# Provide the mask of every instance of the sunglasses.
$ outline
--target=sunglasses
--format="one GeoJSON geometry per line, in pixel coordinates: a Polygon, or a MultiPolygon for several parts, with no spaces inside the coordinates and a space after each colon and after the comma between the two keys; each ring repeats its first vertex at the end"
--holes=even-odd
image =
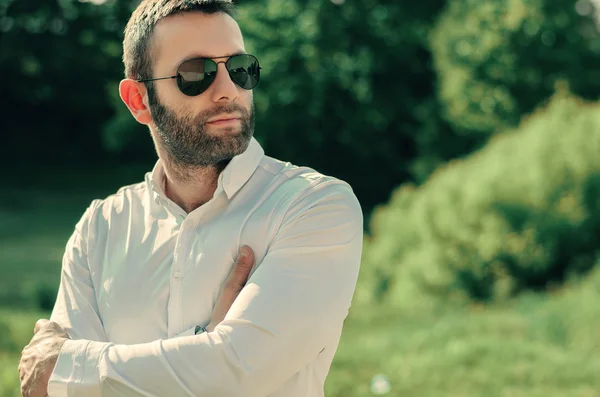
{"type": "Polygon", "coordinates": [[[218,69],[218,64],[224,63],[230,77],[233,82],[243,89],[250,90],[256,87],[260,79],[260,72],[261,68],[256,57],[249,54],[237,54],[230,57],[225,61],[216,62],[212,59],[208,58],[197,58],[185,61],[179,65],[176,76],[136,80],[139,82],[144,82],[171,79],[177,79],[177,84],[180,91],[187,96],[196,96],[201,94],[208,89],[211,84],[215,81],[218,69]]]}

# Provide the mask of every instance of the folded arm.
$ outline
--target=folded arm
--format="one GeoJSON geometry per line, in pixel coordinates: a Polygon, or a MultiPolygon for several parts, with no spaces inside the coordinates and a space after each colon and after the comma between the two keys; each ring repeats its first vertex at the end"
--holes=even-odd
{"type": "Polygon", "coordinates": [[[69,335],[73,339],[84,339],[102,342],[108,342],[100,317],[87,259],[87,242],[83,236],[87,235],[88,222],[94,203],[93,203],[76,226],[74,232],[67,244],[63,259],[60,285],[55,305],[52,312],[50,320],[59,324],[69,335]]]}
{"type": "Polygon", "coordinates": [[[303,197],[290,208],[278,234],[264,259],[236,300],[224,320],[212,332],[136,345],[121,345],[85,340],[69,340],[64,344],[48,388],[49,396],[265,396],[275,391],[319,354],[347,316],[357,279],[362,245],[362,216],[358,202],[347,186],[331,185],[303,197]]]}

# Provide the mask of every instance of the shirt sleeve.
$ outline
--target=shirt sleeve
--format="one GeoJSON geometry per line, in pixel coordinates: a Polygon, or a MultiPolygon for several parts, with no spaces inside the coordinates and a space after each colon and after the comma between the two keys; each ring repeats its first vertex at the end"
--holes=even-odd
{"type": "Polygon", "coordinates": [[[318,355],[331,339],[331,333],[340,329],[348,313],[358,276],[362,246],[363,221],[360,206],[349,186],[340,183],[332,184],[302,194],[288,210],[281,226],[265,257],[232,306],[224,320],[212,332],[136,345],[120,345],[85,340],[65,341],[48,387],[49,397],[70,396],[196,396],[265,396],[274,392],[318,355]]]}
{"type": "Polygon", "coordinates": [[[76,226],[74,232],[68,241],[62,263],[61,278],[57,298],[50,319],[62,326],[72,339],[83,339],[103,342],[107,341],[103,325],[100,318],[95,292],[90,273],[87,256],[87,238],[91,214],[98,201],[94,201],[86,211],[76,226]]]}

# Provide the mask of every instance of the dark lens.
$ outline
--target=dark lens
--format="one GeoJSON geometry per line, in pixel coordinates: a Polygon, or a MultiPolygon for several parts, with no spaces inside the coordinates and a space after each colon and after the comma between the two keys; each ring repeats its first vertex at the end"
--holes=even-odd
{"type": "Polygon", "coordinates": [[[230,57],[227,63],[227,68],[232,80],[242,88],[249,90],[254,88],[257,85],[260,78],[260,68],[258,60],[254,56],[247,54],[241,54],[230,57]]]}
{"type": "Polygon", "coordinates": [[[217,66],[215,62],[209,59],[193,59],[185,62],[181,64],[178,70],[178,86],[182,93],[189,96],[196,96],[205,91],[216,78],[217,66]]]}

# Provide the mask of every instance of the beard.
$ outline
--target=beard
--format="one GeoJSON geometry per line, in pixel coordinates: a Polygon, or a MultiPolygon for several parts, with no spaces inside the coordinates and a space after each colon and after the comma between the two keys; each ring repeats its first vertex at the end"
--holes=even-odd
{"type": "Polygon", "coordinates": [[[173,110],[168,108],[156,98],[149,97],[149,105],[157,132],[162,139],[164,148],[168,153],[172,162],[183,168],[193,168],[227,164],[233,157],[242,153],[246,150],[253,135],[255,122],[254,105],[248,110],[237,104],[231,103],[203,111],[196,115],[188,114],[179,117],[173,110]],[[213,136],[207,131],[206,122],[211,118],[224,113],[237,113],[241,115],[240,121],[241,129],[239,133],[232,133],[232,127],[225,127],[222,136],[213,136]]]}

